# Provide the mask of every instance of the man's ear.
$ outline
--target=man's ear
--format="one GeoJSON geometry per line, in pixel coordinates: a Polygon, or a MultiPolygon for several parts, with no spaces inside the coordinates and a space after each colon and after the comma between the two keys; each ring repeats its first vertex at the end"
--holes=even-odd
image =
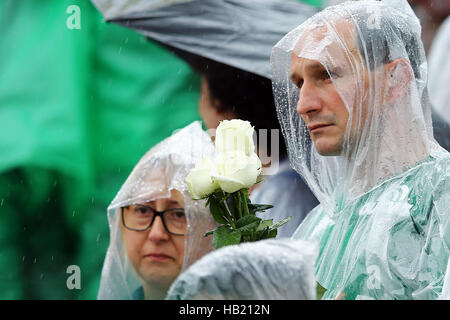
{"type": "Polygon", "coordinates": [[[410,64],[406,59],[401,58],[393,61],[386,65],[386,89],[387,87],[386,95],[388,103],[392,103],[403,97],[407,94],[409,86],[414,76],[413,71],[410,64]]]}

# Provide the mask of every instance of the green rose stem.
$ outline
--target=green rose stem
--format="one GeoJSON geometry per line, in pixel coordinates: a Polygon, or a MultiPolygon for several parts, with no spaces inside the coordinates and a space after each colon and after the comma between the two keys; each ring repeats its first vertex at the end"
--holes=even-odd
{"type": "Polygon", "coordinates": [[[242,201],[241,203],[242,200],[240,191],[239,191],[235,193],[234,194],[235,198],[235,202],[237,205],[238,212],[239,216],[239,218],[242,218],[243,214],[242,216],[242,209],[241,205],[242,201]]]}
{"type": "Polygon", "coordinates": [[[223,197],[221,201],[223,201],[225,211],[224,209],[224,211],[226,216],[224,217],[229,223],[233,230],[236,229],[236,226],[234,222],[233,215],[227,204],[226,200],[228,199],[230,195],[232,196],[232,194],[226,194],[222,191],[222,193],[223,197]]]}
{"type": "Polygon", "coordinates": [[[243,202],[244,211],[244,215],[250,215],[250,214],[248,206],[248,189],[242,189],[238,192],[241,193],[243,199],[242,204],[243,202]]]}
{"type": "Polygon", "coordinates": [[[228,220],[233,230],[236,229],[236,224],[235,226],[233,215],[230,210],[226,201],[224,201],[225,211],[228,218],[227,220],[228,220]]]}

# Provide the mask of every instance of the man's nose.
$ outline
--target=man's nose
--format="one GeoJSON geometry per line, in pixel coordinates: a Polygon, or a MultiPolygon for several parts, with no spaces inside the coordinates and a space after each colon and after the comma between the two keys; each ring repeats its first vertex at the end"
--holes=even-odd
{"type": "Polygon", "coordinates": [[[309,113],[320,111],[321,107],[320,99],[318,89],[311,85],[305,82],[299,92],[299,99],[297,105],[297,112],[301,115],[305,115],[309,113]]]}
{"type": "Polygon", "coordinates": [[[149,231],[148,238],[149,240],[154,241],[161,241],[168,240],[170,236],[168,232],[166,231],[162,220],[160,216],[157,216],[154,221],[149,231]]]}

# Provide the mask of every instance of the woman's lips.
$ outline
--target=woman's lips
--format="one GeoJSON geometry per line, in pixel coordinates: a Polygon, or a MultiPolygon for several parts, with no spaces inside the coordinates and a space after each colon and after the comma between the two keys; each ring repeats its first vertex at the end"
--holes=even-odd
{"type": "Polygon", "coordinates": [[[164,254],[147,254],[149,255],[145,255],[144,257],[154,261],[165,261],[173,258],[169,256],[164,254]]]}

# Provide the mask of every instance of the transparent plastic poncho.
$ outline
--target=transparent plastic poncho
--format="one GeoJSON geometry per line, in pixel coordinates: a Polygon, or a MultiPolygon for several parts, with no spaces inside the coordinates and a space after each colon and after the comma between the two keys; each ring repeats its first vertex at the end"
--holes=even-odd
{"type": "Polygon", "coordinates": [[[421,30],[420,23],[405,0],[382,1],[349,1],[323,10],[290,32],[273,48],[271,59],[273,87],[279,119],[287,145],[291,164],[303,177],[320,202],[297,230],[293,237],[320,240],[320,250],[316,272],[318,282],[328,289],[323,298],[365,299],[437,298],[440,291],[447,263],[450,244],[449,227],[450,201],[449,155],[433,138],[430,107],[427,91],[427,64],[420,36],[421,30]],[[338,153],[334,155],[320,155],[311,137],[308,125],[320,123],[335,125],[340,121],[329,107],[340,101],[346,108],[348,117],[338,153]],[[300,83],[292,74],[298,60],[305,64],[316,63],[325,71],[300,83]],[[296,111],[306,107],[313,111],[301,115],[296,111]],[[327,94],[331,92],[336,94],[331,103],[327,94]]]}
{"type": "Polygon", "coordinates": [[[180,130],[153,147],[141,158],[108,208],[108,219],[110,231],[110,244],[106,255],[101,277],[100,287],[98,295],[98,299],[134,299],[136,290],[142,286],[142,280],[132,266],[121,238],[121,229],[120,208],[132,204],[140,204],[162,198],[170,198],[171,190],[176,190],[180,192],[184,199],[185,212],[187,220],[187,230],[184,241],[184,256],[181,272],[206,253],[213,249],[211,237],[202,237],[206,232],[214,229],[216,225],[209,211],[205,206],[205,200],[193,201],[185,183],[185,178],[192,167],[204,157],[213,157],[215,151],[213,143],[207,133],[202,130],[200,122],[196,121],[180,130]]]}
{"type": "Polygon", "coordinates": [[[278,240],[271,239],[224,247],[213,252],[203,257],[178,277],[172,285],[166,298],[170,300],[316,300],[316,283],[314,277],[314,263],[317,256],[317,244],[300,240],[282,239],[278,240]]]}

